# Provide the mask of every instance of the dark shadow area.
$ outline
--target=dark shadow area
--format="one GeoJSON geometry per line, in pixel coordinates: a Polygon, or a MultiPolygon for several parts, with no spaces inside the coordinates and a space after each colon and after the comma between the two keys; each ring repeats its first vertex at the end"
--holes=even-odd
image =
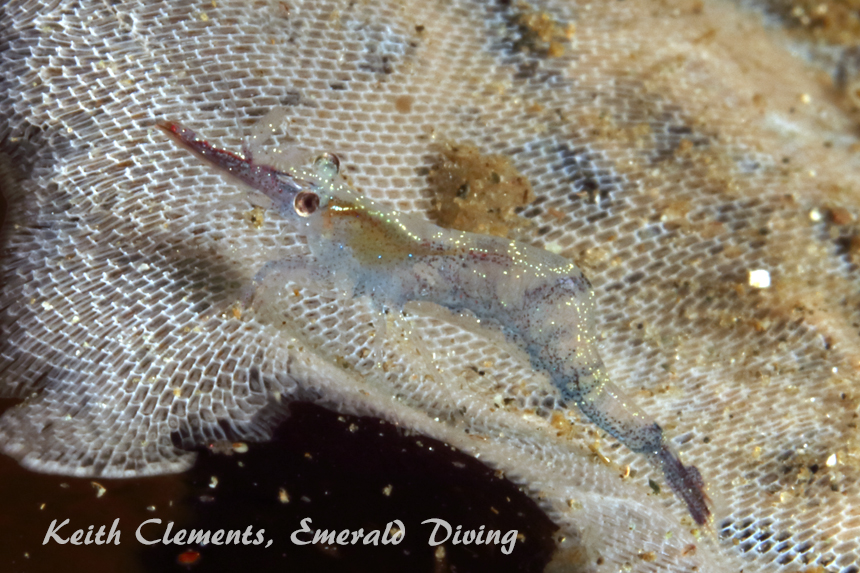
{"type": "MultiPolygon", "coordinates": [[[[252,544],[261,529],[260,540],[272,541],[271,545],[155,545],[143,552],[147,571],[185,571],[187,566],[176,563],[180,559],[194,559],[192,554],[181,555],[189,549],[201,554],[193,569],[202,571],[279,570],[359,572],[512,571],[541,572],[553,552],[555,526],[520,489],[471,457],[427,437],[408,435],[403,429],[378,419],[343,416],[309,404],[291,405],[291,416],[277,431],[271,443],[249,444],[247,453],[220,454],[205,450],[186,477],[188,496],[181,503],[191,508],[190,519],[174,525],[174,530],[245,530],[252,528],[247,538],[252,544]],[[517,530],[521,536],[509,556],[502,553],[500,545],[444,543],[444,557],[438,558],[428,543],[433,527],[420,522],[436,517],[464,530],[517,530]],[[307,517],[312,530],[380,532],[379,545],[365,545],[361,536],[355,544],[293,544],[290,537],[307,517]],[[381,539],[388,523],[400,519],[407,533],[399,544],[382,545],[381,539]]],[[[152,526],[153,537],[164,530],[166,523],[152,526]]],[[[301,534],[298,540],[311,539],[313,534],[301,534]]]]}
{"type": "Polygon", "coordinates": [[[67,573],[98,571],[149,572],[323,571],[344,572],[541,572],[553,553],[556,527],[532,500],[510,482],[471,457],[442,444],[377,419],[343,416],[310,404],[292,404],[290,417],[279,427],[270,443],[248,444],[246,453],[236,453],[228,443],[201,452],[194,468],[186,474],[124,480],[74,478],[33,473],[0,455],[0,485],[4,494],[0,519],[0,571],[29,572],[63,571],[67,573]],[[254,542],[259,531],[272,546],[256,545],[141,544],[135,537],[137,528],[151,518],[162,522],[143,525],[141,532],[148,540],[160,539],[172,520],[171,538],[179,530],[253,530],[247,540],[254,542]],[[444,557],[428,544],[433,526],[420,523],[431,518],[444,519],[455,530],[499,530],[502,536],[514,528],[520,534],[510,555],[502,554],[500,545],[453,544],[451,539],[444,543],[444,557]],[[290,537],[308,517],[312,529],[381,531],[379,545],[364,545],[361,537],[355,545],[293,544],[290,537]],[[71,520],[57,534],[66,540],[77,530],[109,528],[118,517],[121,545],[42,543],[52,521],[71,520]],[[399,544],[382,545],[381,538],[387,524],[400,519],[407,533],[399,544]]]}

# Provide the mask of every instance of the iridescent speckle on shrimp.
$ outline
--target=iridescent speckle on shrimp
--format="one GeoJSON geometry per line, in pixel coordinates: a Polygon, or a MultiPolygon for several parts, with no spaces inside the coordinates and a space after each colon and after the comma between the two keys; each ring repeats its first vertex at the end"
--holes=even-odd
{"type": "Polygon", "coordinates": [[[533,369],[548,373],[563,404],[575,403],[589,419],[637,453],[644,454],[661,467],[669,485],[684,501],[696,522],[705,524],[710,514],[701,476],[695,467],[683,465],[664,439],[662,429],[607,377],[597,349],[594,295],[590,283],[576,266],[566,258],[526,244],[498,237],[444,229],[419,218],[394,211],[351,190],[338,176],[339,162],[333,154],[320,155],[310,169],[297,166],[283,170],[255,162],[247,150],[244,157],[213,147],[191,130],[176,123],[159,123],[160,127],[192,152],[270,198],[276,210],[306,236],[312,257],[268,262],[243,292],[242,303],[248,305],[258,290],[271,281],[301,278],[338,284],[353,296],[368,296],[378,309],[400,309],[408,301],[428,301],[455,311],[469,310],[480,319],[498,322],[507,339],[527,352],[533,369]]]}

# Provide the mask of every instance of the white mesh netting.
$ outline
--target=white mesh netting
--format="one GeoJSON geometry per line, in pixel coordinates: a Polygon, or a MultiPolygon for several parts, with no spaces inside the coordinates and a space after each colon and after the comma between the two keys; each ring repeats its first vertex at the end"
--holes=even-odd
{"type": "Polygon", "coordinates": [[[473,453],[526,487],[568,535],[555,564],[572,569],[659,571],[860,570],[860,489],[857,439],[860,308],[857,170],[851,121],[828,99],[827,87],[751,17],[721,3],[553,2],[533,7],[506,1],[322,2],[218,2],[10,2],[0,9],[0,187],[9,206],[3,236],[0,379],[6,395],[28,398],[0,419],[4,450],[35,470],[83,475],[134,475],[181,471],[194,461],[170,437],[195,444],[229,435],[263,438],[279,400],[310,399],[340,410],[384,417],[473,453]],[[559,251],[582,266],[597,292],[603,359],[616,383],[630,390],[706,480],[713,503],[715,535],[698,531],[668,487],[654,494],[648,480],[663,484],[660,474],[571,411],[567,420],[552,416],[552,387],[497,335],[416,310],[408,319],[390,319],[382,361],[375,358],[372,309],[328,287],[283,289],[283,297],[240,319],[216,313],[266,261],[307,250],[273,212],[259,225],[243,190],[177,147],[152,126],[157,119],[180,120],[223,148],[237,150],[255,121],[278,105],[288,107],[289,132],[308,149],[337,152],[354,187],[403,210],[426,213],[433,201],[427,178],[443,141],[474,144],[484,153],[505,155],[532,184],[538,199],[522,213],[534,222],[516,238],[559,251]],[[768,270],[773,284],[760,290],[748,282],[750,270],[768,270]],[[541,36],[542,31],[575,24],[574,38],[541,36]]]}

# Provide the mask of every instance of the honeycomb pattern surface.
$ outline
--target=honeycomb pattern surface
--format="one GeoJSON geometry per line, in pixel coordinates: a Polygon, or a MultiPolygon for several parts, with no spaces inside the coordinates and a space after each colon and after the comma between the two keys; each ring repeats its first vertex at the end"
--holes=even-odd
{"type": "Polygon", "coordinates": [[[860,203],[855,128],[808,70],[750,16],[728,3],[438,1],[380,2],[299,1],[124,2],[13,0],[0,9],[0,184],[7,205],[0,266],[0,385],[3,395],[25,399],[0,418],[2,450],[36,471],[85,476],[138,476],[183,471],[194,461],[185,448],[221,439],[265,440],[290,399],[310,400],[344,412],[377,415],[470,452],[523,486],[562,528],[555,565],[562,570],[859,572],[860,568],[860,372],[860,203]],[[254,211],[246,190],[177,148],[153,126],[158,119],[180,120],[221,148],[238,151],[258,120],[276,107],[288,118],[269,143],[338,153],[348,182],[371,198],[426,216],[434,200],[428,177],[444,141],[473,145],[488,155],[503,155],[530,182],[537,199],[520,212],[531,223],[512,232],[515,238],[565,255],[584,269],[596,292],[602,356],[613,379],[664,427],[674,446],[705,476],[715,518],[711,530],[699,530],[653,468],[571,410],[560,410],[552,387],[495,328],[421,304],[380,318],[366,300],[354,300],[329,284],[273,286],[258,310],[238,316],[228,310],[240,289],[266,261],[309,253],[303,239],[273,212],[254,211]],[[767,271],[771,285],[761,289],[750,280],[751,271],[767,271]]]}

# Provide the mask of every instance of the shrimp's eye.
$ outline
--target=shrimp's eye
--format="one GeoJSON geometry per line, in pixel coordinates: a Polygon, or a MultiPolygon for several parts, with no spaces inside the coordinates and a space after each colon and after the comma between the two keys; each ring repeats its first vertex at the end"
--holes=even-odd
{"type": "Polygon", "coordinates": [[[335,154],[326,152],[316,158],[314,164],[318,171],[324,174],[328,178],[332,178],[339,173],[340,163],[339,159],[335,154]]]}
{"type": "Polygon", "coordinates": [[[304,217],[308,217],[318,209],[320,200],[318,195],[315,193],[304,191],[297,194],[294,201],[295,210],[298,215],[304,217]]]}

